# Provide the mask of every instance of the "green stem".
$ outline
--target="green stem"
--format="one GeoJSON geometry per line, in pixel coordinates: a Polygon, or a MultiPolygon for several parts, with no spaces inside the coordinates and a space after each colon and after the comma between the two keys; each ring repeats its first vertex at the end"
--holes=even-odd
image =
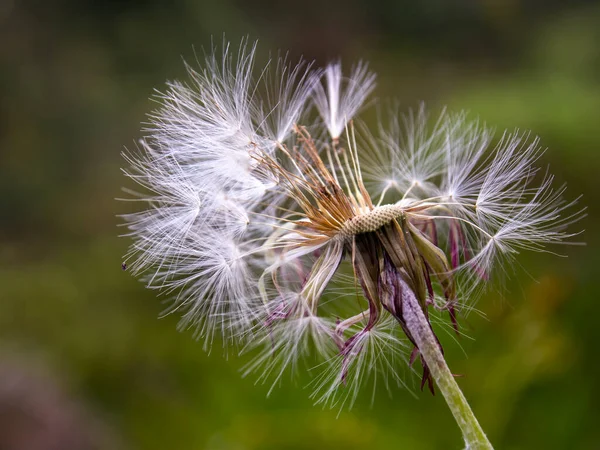
{"type": "Polygon", "coordinates": [[[414,340],[438,387],[445,399],[454,417],[462,432],[467,450],[494,450],[482,429],[448,367],[443,356],[439,345],[428,320],[425,316],[414,293],[409,289],[403,289],[402,302],[404,321],[414,340]]]}

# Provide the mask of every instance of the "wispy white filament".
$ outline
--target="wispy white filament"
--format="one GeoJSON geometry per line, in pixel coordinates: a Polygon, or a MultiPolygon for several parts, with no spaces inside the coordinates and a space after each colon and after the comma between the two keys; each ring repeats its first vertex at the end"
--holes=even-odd
{"type": "Polygon", "coordinates": [[[324,85],[318,85],[315,94],[315,102],[322,119],[332,138],[337,139],[343,134],[346,125],[357,113],[375,86],[375,75],[369,72],[366,64],[360,63],[353,68],[348,78],[343,78],[341,62],[329,64],[325,70],[325,80],[324,85]]]}

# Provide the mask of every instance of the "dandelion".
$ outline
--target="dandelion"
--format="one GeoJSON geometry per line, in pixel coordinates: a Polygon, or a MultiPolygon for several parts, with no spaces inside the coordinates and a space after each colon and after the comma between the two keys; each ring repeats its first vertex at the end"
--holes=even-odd
{"type": "Polygon", "coordinates": [[[200,70],[188,66],[189,83],[169,83],[166,92],[158,94],[159,109],[153,113],[137,150],[124,155],[130,167],[124,172],[144,189],[131,198],[146,205],[141,211],[124,215],[133,243],[125,259],[128,268],[147,282],[148,287],[165,292],[174,299],[168,311],[182,314],[181,328],[193,328],[209,349],[217,337],[225,345],[234,343],[257,356],[246,366],[246,373],[260,372],[259,379],[279,383],[286,372],[317,367],[313,398],[324,405],[351,405],[364,382],[370,379],[387,387],[404,384],[399,368],[418,359],[422,367],[421,387],[439,388],[455,416],[469,448],[492,448],[444,361],[442,346],[430,323],[436,310],[446,313],[451,327],[460,332],[460,320],[502,260],[515,258],[521,250],[550,252],[546,245],[566,242],[576,234],[566,230],[585,213],[575,208],[577,201],[563,201],[564,187],[553,188],[553,177],[535,167],[544,151],[527,133],[506,133],[496,142],[490,129],[459,114],[444,112],[431,121],[423,108],[403,116],[391,110],[374,133],[354,119],[374,87],[375,77],[362,62],[344,76],[339,61],[319,70],[302,61],[294,65],[285,57],[274,58],[265,68],[255,68],[255,46],[243,41],[237,53],[225,42],[222,52],[212,48],[200,70]]]}

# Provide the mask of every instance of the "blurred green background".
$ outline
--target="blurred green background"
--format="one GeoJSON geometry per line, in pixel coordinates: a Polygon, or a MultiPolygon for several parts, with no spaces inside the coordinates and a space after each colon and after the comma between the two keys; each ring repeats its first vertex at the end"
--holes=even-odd
{"type": "Polygon", "coordinates": [[[409,382],[417,396],[406,391],[378,392],[373,405],[367,391],[351,411],[323,410],[310,404],[304,378],[288,380],[267,399],[268,388],[238,374],[244,361],[234,357],[223,359],[220,348],[207,355],[189,333],[176,332],[177,317],[157,318],[165,305],[120,267],[129,241],[118,237],[118,215],[129,207],[116,201],[124,184],[120,151],[140,137],[140,124],[156,105],[147,98],[168,79],[184,77],[182,58],[193,60],[194,51],[225,34],[233,43],[247,35],[259,39],[264,61],[269,51],[280,49],[324,63],[339,56],[348,64],[364,58],[379,75],[376,96],[397,98],[407,109],[423,99],[431,108],[465,109],[498,129],[531,129],[550,150],[543,157],[560,182],[568,182],[571,199],[582,193],[590,215],[572,229],[585,229],[586,247],[563,247],[566,258],[527,253],[518,260],[523,267],[508,268],[508,282],[491,290],[477,305],[486,316],[471,314],[466,321],[470,339],[442,335],[451,370],[464,376],[458,380],[497,449],[600,449],[600,327],[597,307],[599,278],[597,194],[600,188],[600,6],[599,2],[498,0],[444,1],[305,0],[301,2],[225,0],[105,0],[0,0],[0,449],[86,449],[90,448],[247,450],[262,449],[461,449],[461,436],[442,398],[419,392],[417,377],[409,382]]]}

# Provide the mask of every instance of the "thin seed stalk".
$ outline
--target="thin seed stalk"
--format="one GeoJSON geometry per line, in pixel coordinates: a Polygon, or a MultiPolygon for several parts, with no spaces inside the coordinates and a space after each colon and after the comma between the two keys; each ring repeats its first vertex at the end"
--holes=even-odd
{"type": "Polygon", "coordinates": [[[465,443],[465,450],[494,450],[491,445],[448,367],[435,336],[427,319],[424,314],[414,293],[409,289],[404,289],[402,295],[403,316],[406,325],[419,349],[421,355],[427,365],[434,380],[446,401],[454,417],[462,432],[465,443]]]}

